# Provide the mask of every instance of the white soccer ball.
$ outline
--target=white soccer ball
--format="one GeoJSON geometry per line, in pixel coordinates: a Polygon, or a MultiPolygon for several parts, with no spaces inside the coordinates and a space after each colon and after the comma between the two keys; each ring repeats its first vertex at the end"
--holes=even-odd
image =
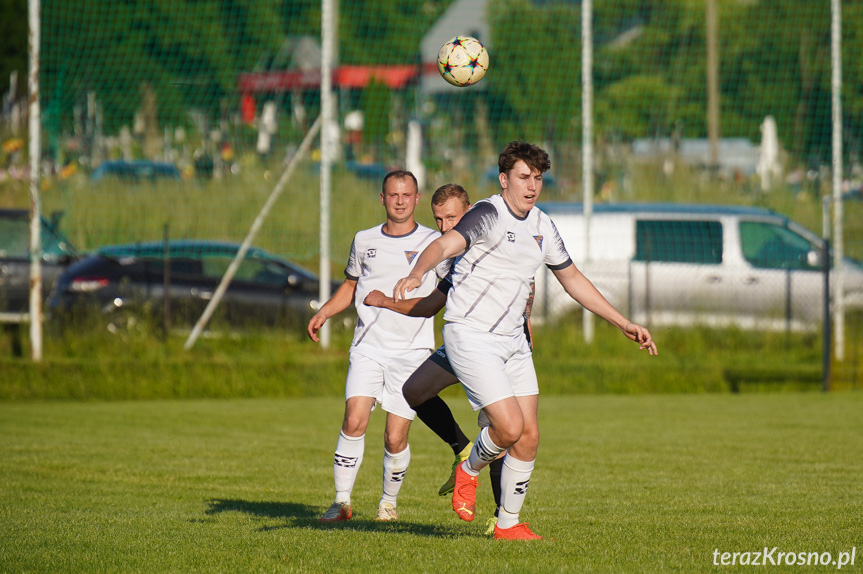
{"type": "Polygon", "coordinates": [[[444,44],[441,48],[438,55],[438,66],[440,74],[446,81],[455,86],[464,87],[475,84],[483,78],[489,67],[489,58],[488,53],[484,47],[475,37],[459,35],[453,38],[444,44]]]}

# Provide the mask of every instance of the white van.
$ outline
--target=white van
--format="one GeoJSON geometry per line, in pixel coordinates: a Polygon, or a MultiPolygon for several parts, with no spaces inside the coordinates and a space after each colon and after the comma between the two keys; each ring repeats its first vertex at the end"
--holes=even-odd
{"type": "MultiPolygon", "coordinates": [[[[590,221],[589,258],[585,250],[585,223],[582,203],[546,203],[538,206],[553,219],[575,263],[613,305],[637,322],[650,326],[667,325],[737,326],[749,329],[782,330],[815,330],[821,325],[823,314],[824,275],[821,238],[782,215],[765,209],[749,207],[650,203],[596,204],[590,221]]],[[[578,307],[545,267],[537,274],[534,313],[537,319],[552,318],[578,307]]],[[[844,268],[845,303],[848,309],[863,308],[863,264],[847,259],[844,268]]]]}

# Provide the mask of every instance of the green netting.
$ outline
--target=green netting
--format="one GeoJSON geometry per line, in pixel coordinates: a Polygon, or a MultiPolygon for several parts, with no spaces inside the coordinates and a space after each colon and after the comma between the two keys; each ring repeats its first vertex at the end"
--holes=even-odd
{"type": "MultiPolygon", "coordinates": [[[[174,235],[238,237],[320,109],[319,86],[321,2],[162,1],[158,2],[42,1],[42,96],[45,157],[52,167],[46,204],[67,211],[66,226],[85,249],[112,242],[154,239],[168,222],[174,235]],[[90,177],[107,160],[162,161],[176,167],[183,179],[151,171],[141,174],[107,170],[107,183],[90,177]],[[261,127],[270,145],[259,148],[261,127]],[[93,214],[95,203],[107,211],[93,214]]],[[[422,128],[428,187],[454,179],[467,183],[477,197],[493,192],[494,155],[507,141],[519,137],[543,143],[552,153],[554,185],[548,187],[548,199],[576,199],[581,197],[581,6],[579,2],[479,1],[404,2],[338,2],[336,84],[341,138],[338,189],[362,189],[352,215],[388,167],[405,164],[408,124],[413,118],[422,128]],[[433,69],[435,39],[464,32],[480,37],[492,55],[492,70],[480,85],[467,89],[447,89],[433,69]],[[365,114],[359,128],[356,111],[365,114]]],[[[691,169],[708,165],[705,1],[606,0],[594,6],[594,69],[598,199],[702,199],[717,182],[687,181],[691,169]],[[659,172],[659,185],[644,178],[659,172]],[[667,190],[676,185],[693,191],[667,190]]],[[[830,164],[830,7],[822,2],[763,0],[717,3],[720,149],[718,176],[740,194],[722,197],[733,202],[755,202],[761,183],[755,174],[765,117],[774,117],[781,148],[781,174],[771,184],[794,197],[803,191],[819,195],[825,183],[822,167],[830,164]]],[[[863,7],[843,5],[844,144],[849,178],[859,172],[859,129],[863,116],[857,31],[863,7]]],[[[303,202],[277,216],[262,240],[280,252],[313,260],[315,232],[293,231],[292,213],[314,209],[317,180],[313,162],[306,165],[284,203],[303,202]]],[[[818,213],[802,217],[810,227],[820,221],[818,213]]],[[[849,251],[862,251],[851,241],[849,251]]]]}
{"type": "MultiPolygon", "coordinates": [[[[41,89],[45,211],[64,210],[63,231],[80,250],[93,250],[105,245],[162,239],[167,224],[170,237],[241,241],[320,109],[321,0],[257,2],[250,0],[42,1],[41,89]],[[98,166],[108,161],[167,163],[176,172],[138,166],[133,174],[98,166]]],[[[718,156],[714,164],[708,140],[708,3],[703,0],[603,0],[593,5],[596,202],[659,201],[757,205],[775,208],[820,235],[823,195],[830,194],[831,132],[830,2],[803,0],[717,0],[718,156]],[[763,162],[762,140],[777,134],[774,162],[763,162]]],[[[581,1],[542,0],[337,1],[334,77],[340,139],[333,183],[333,269],[338,277],[355,229],[377,223],[382,215],[377,198],[381,177],[390,167],[407,165],[412,129],[420,128],[426,192],[452,180],[466,185],[474,200],[496,192],[496,154],[508,140],[523,138],[542,144],[553,156],[544,200],[582,200],[581,1]],[[478,85],[462,89],[450,87],[438,75],[434,64],[439,45],[456,34],[475,35],[486,45],[491,57],[491,70],[478,85]]],[[[860,202],[863,105],[863,68],[860,57],[863,4],[845,1],[842,7],[844,181],[849,194],[844,213],[846,254],[863,258],[863,209],[860,202]]],[[[257,246],[315,268],[318,254],[318,144],[300,167],[255,242],[257,246]]],[[[22,152],[0,151],[0,201],[26,207],[26,188],[10,167],[27,164],[22,152]]],[[[0,10],[19,11],[8,37],[18,43],[10,62],[2,59],[0,86],[7,90],[9,69],[19,69],[18,98],[26,87],[20,44],[25,1],[0,2],[0,10]]],[[[15,134],[5,105],[2,138],[7,143],[15,134]]],[[[433,226],[431,215],[422,209],[421,222],[433,226]]]]}

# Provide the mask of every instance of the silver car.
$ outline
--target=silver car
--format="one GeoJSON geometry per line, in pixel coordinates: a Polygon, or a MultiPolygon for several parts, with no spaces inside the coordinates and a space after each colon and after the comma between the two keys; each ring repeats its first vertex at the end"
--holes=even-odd
{"type": "MultiPolygon", "coordinates": [[[[824,273],[822,239],[782,215],[764,208],[675,204],[596,204],[590,225],[589,255],[585,243],[585,222],[581,203],[548,203],[539,206],[552,218],[576,264],[610,301],[637,322],[653,325],[680,325],[737,326],[749,329],[780,330],[813,330],[820,326],[823,313],[824,273]]],[[[536,276],[537,291],[535,309],[538,318],[556,316],[577,306],[565,293],[547,269],[536,276]]],[[[843,284],[845,303],[849,309],[863,309],[863,267],[860,262],[845,259],[843,284]]]]}

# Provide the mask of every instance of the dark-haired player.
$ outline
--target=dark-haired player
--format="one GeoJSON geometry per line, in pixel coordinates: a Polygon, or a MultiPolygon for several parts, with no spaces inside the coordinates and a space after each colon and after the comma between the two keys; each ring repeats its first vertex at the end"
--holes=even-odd
{"type": "Polygon", "coordinates": [[[647,329],[632,322],[615,309],[574,265],[551,219],[535,206],[542,189],[543,173],[551,167],[547,152],[535,145],[513,140],[498,157],[501,194],[477,202],[454,228],[430,244],[420,255],[411,272],[394,286],[394,300],[403,299],[421,284],[427,272],[448,258],[457,257],[446,305],[443,334],[449,361],[475,410],[483,409],[490,421],[475,440],[469,458],[456,468],[452,507],[462,520],[473,521],[478,472],[506,451],[501,478],[501,501],[494,536],[498,539],[532,540],[542,538],[518,521],[533,470],[539,439],[537,414],[538,386],[530,349],[522,333],[523,314],[534,275],[543,263],[550,268],[572,299],[620,329],[624,335],[655,356],[657,349],[647,329]]]}
{"type": "MultiPolygon", "coordinates": [[[[439,496],[450,494],[454,488],[456,467],[468,457],[473,445],[456,422],[449,407],[438,395],[442,390],[459,382],[447,359],[445,346],[442,345],[423,363],[405,383],[403,392],[408,403],[427,426],[452,448],[455,458],[448,479],[439,489],[439,496]]],[[[447,294],[451,286],[451,277],[446,277],[440,281],[437,289],[424,298],[395,301],[381,291],[372,291],[363,302],[367,305],[387,308],[406,315],[426,317],[432,317],[445,306],[447,294]]],[[[460,185],[446,184],[435,191],[432,198],[432,209],[438,228],[443,233],[454,227],[471,206],[468,194],[460,185]]],[[[500,476],[502,468],[502,458],[498,458],[489,466],[496,509],[500,501],[500,476]]],[[[529,319],[531,298],[525,311],[524,331],[529,341],[531,336],[529,319]]],[[[498,510],[488,521],[487,534],[492,535],[498,510]]],[[[481,411],[478,422],[481,427],[489,425],[487,418],[481,411]]]]}

